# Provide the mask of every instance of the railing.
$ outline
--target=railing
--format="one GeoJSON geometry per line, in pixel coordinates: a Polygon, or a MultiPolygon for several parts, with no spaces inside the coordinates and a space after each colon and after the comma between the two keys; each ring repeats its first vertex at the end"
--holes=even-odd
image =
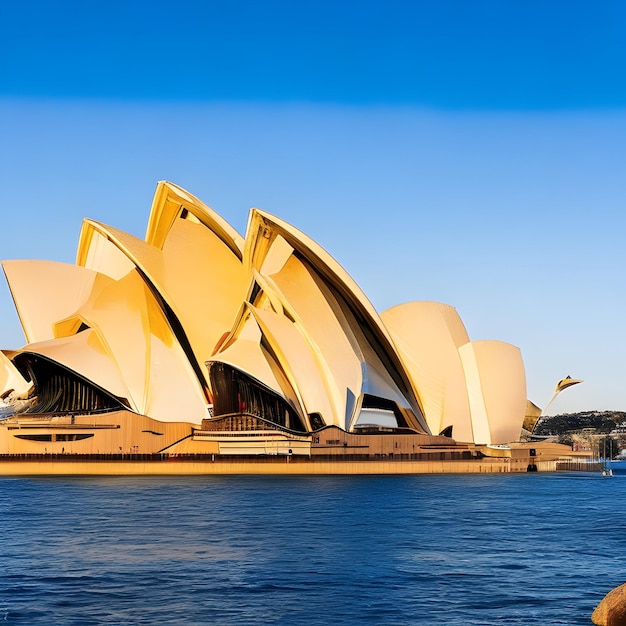
{"type": "MultiPolygon", "coordinates": [[[[197,439],[208,438],[231,438],[241,440],[246,440],[249,438],[281,438],[298,441],[310,441],[310,437],[306,435],[297,435],[290,432],[277,430],[262,430],[240,431],[221,431],[217,430],[205,431],[194,430],[192,437],[197,439]]],[[[281,439],[275,439],[277,442],[281,439]]]]}
{"type": "Polygon", "coordinates": [[[231,414],[223,415],[209,419],[202,419],[201,432],[205,432],[218,431],[223,432],[228,431],[236,433],[255,431],[273,431],[281,433],[287,433],[298,436],[308,436],[310,433],[292,430],[253,414],[246,413],[231,414]]]}
{"type": "Polygon", "coordinates": [[[303,454],[214,454],[210,453],[192,454],[180,454],[160,453],[150,454],[134,453],[112,454],[53,453],[39,454],[0,454],[0,462],[104,462],[218,462],[229,463],[238,462],[275,463],[277,459],[287,457],[293,462],[348,462],[357,461],[380,462],[396,462],[419,461],[428,462],[449,461],[480,462],[485,464],[502,462],[503,459],[470,457],[463,453],[424,453],[405,454],[373,454],[361,453],[352,454],[346,453],[301,455],[303,454]]]}
{"type": "Polygon", "coordinates": [[[556,471],[596,472],[601,472],[605,467],[604,462],[598,461],[584,461],[562,460],[560,461],[556,461],[556,471]]]}

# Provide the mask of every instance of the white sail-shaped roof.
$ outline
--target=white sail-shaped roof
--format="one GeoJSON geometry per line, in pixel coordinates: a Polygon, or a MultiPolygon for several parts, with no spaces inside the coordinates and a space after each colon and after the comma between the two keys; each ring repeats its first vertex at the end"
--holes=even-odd
{"type": "Polygon", "coordinates": [[[445,304],[424,301],[401,304],[382,312],[381,317],[391,336],[419,394],[427,421],[432,432],[436,435],[452,425],[454,438],[458,441],[472,441],[473,437],[469,404],[464,371],[458,348],[469,341],[468,334],[455,308],[445,304]]]}
{"type": "Polygon", "coordinates": [[[195,220],[179,217],[170,227],[161,249],[114,228],[85,219],[79,247],[78,263],[112,276],[119,276],[117,269],[122,263],[119,258],[126,257],[132,265],[136,266],[162,300],[164,312],[176,327],[177,339],[192,352],[198,377],[205,386],[203,363],[212,353],[223,334],[229,331],[246,292],[248,282],[241,262],[232,249],[204,225],[195,220]]]}
{"type": "Polygon", "coordinates": [[[376,396],[394,403],[408,416],[409,425],[416,429],[428,432],[415,392],[388,333],[371,304],[341,266],[327,253],[302,233],[285,222],[254,208],[249,219],[244,260],[245,265],[266,279],[266,283],[285,306],[323,372],[321,379],[330,400],[329,407],[333,414],[323,416],[326,423],[333,423],[350,430],[358,418],[362,402],[367,395],[376,396]]]}
{"type": "Polygon", "coordinates": [[[15,399],[25,399],[29,391],[32,386],[31,382],[26,381],[11,361],[3,351],[0,351],[0,391],[2,396],[10,394],[15,399]]]}
{"type": "Polygon", "coordinates": [[[97,332],[101,343],[110,359],[114,362],[127,386],[129,404],[134,411],[165,421],[170,421],[177,415],[184,415],[186,420],[199,422],[206,414],[206,398],[190,364],[153,293],[135,268],[124,277],[116,280],[100,275],[101,288],[71,317],[56,324],[58,336],[67,328],[71,333],[82,323],[97,332]]]}
{"type": "Polygon", "coordinates": [[[469,399],[472,418],[473,438],[474,443],[491,444],[500,444],[517,441],[520,435],[525,415],[526,405],[526,386],[524,368],[520,350],[516,346],[498,341],[478,341],[465,344],[459,349],[467,381],[469,399]]]}
{"type": "MultiPolygon", "coordinates": [[[[66,381],[96,392],[96,401],[112,399],[103,410],[115,410],[117,400],[133,411],[164,421],[181,420],[197,423],[208,415],[207,404],[216,397],[230,399],[237,383],[252,394],[259,392],[269,405],[277,398],[277,424],[282,410],[289,414],[285,422],[308,430],[330,424],[352,431],[366,409],[397,418],[397,424],[425,433],[438,433],[452,426],[455,440],[496,443],[517,439],[526,404],[524,369],[518,348],[499,342],[471,342],[455,308],[426,301],[396,306],[379,315],[349,274],[321,247],[289,223],[256,208],[250,211],[245,241],[216,211],[176,185],[162,181],[157,186],[144,240],[94,220],[84,220],[79,242],[76,266],[40,261],[7,261],[3,265],[27,340],[25,348],[0,358],[0,396],[11,389],[22,395],[30,393],[26,372],[54,380],[59,390],[66,381]]],[[[49,389],[40,407],[54,407],[54,394],[49,389]]],[[[222,415],[237,409],[237,403],[222,402],[222,415]]]]}
{"type": "Polygon", "coordinates": [[[13,260],[1,262],[3,267],[28,344],[54,338],[54,323],[74,313],[86,300],[92,291],[97,276],[96,272],[70,264],[50,261],[32,260],[13,260]]]}

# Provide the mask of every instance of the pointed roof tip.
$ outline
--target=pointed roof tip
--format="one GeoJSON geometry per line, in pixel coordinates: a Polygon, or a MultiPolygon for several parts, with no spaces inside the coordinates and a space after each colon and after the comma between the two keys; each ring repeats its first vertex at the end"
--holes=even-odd
{"type": "Polygon", "coordinates": [[[164,179],[158,180],[156,185],[157,189],[164,186],[171,188],[179,192],[183,192],[187,195],[196,197],[184,188],[171,181],[164,179]]]}
{"type": "Polygon", "coordinates": [[[231,224],[209,205],[193,194],[177,184],[164,180],[157,182],[146,230],[145,241],[158,248],[162,248],[177,214],[178,209],[183,206],[197,219],[207,227],[225,243],[240,260],[243,258],[244,239],[231,224]]]}
{"type": "Polygon", "coordinates": [[[386,328],[383,323],[377,310],[349,272],[322,246],[308,235],[298,228],[285,220],[262,209],[250,208],[246,237],[246,241],[252,243],[253,239],[249,230],[254,223],[255,217],[270,222],[270,230],[274,226],[279,229],[281,234],[293,248],[297,249],[301,254],[304,249],[308,254],[308,259],[332,281],[342,291],[346,288],[351,298],[355,298],[374,320],[379,329],[391,344],[391,339],[386,328]],[[309,255],[313,255],[314,261],[309,255]]]}

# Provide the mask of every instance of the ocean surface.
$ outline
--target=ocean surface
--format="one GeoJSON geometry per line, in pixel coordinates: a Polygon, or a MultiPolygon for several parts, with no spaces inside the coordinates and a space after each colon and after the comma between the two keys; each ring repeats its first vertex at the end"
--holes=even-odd
{"type": "Polygon", "coordinates": [[[626,473],[603,478],[599,473],[350,477],[81,477],[0,479],[0,623],[33,625],[146,624],[334,624],[515,625],[531,626],[591,624],[590,614],[607,592],[626,581],[626,473]]]}

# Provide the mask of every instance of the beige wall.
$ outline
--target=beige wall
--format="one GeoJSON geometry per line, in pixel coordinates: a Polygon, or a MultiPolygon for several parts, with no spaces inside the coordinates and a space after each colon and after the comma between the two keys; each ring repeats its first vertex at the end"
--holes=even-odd
{"type": "Polygon", "coordinates": [[[73,423],[71,417],[44,418],[38,417],[26,417],[0,422],[0,454],[59,454],[63,452],[67,454],[125,454],[130,453],[153,454],[191,434],[193,424],[185,422],[161,422],[125,411],[121,411],[98,415],[75,416],[73,423]],[[55,441],[36,441],[21,439],[17,436],[37,436],[35,435],[52,436],[55,441]],[[81,434],[94,435],[88,438],[76,441],[66,440],[81,434]]]}

